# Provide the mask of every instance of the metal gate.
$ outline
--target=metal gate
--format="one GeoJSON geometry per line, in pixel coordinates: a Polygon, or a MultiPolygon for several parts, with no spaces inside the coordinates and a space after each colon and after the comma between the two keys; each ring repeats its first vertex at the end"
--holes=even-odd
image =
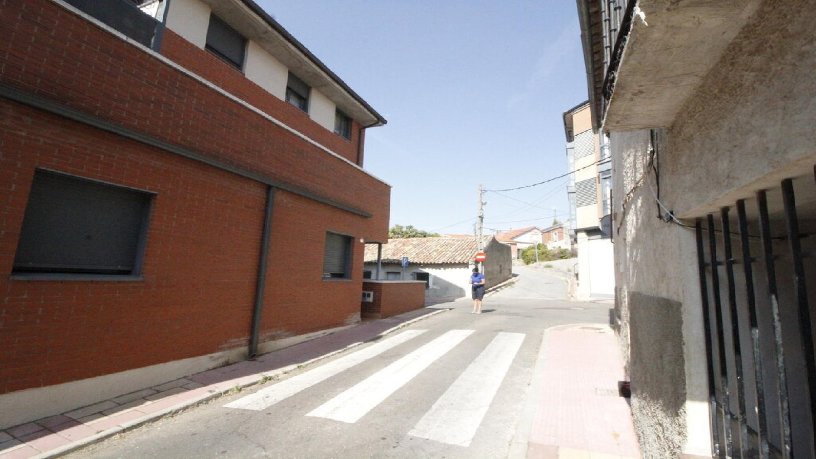
{"type": "Polygon", "coordinates": [[[814,421],[816,417],[816,361],[814,357],[813,320],[816,313],[808,298],[808,289],[814,295],[816,288],[814,262],[816,214],[813,197],[816,193],[816,167],[813,176],[782,180],[780,187],[757,192],[755,198],[742,200],[696,221],[697,248],[708,370],[713,453],[715,457],[816,458],[814,450],[814,421]],[[797,207],[797,194],[803,198],[797,207]]]}

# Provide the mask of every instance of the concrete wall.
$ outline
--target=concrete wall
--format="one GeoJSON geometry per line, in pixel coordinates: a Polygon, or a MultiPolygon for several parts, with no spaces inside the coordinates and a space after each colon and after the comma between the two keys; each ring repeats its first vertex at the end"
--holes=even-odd
{"type": "Polygon", "coordinates": [[[620,335],[633,385],[632,409],[642,449],[647,457],[677,457],[682,454],[707,456],[711,454],[707,398],[706,360],[694,230],[659,220],[658,215],[671,209],[688,223],[723,206],[732,206],[738,198],[752,198],[759,188],[777,188],[782,177],[812,176],[816,157],[812,120],[816,118],[816,83],[811,74],[816,65],[816,36],[811,32],[816,13],[793,2],[772,5],[766,2],[727,48],[723,56],[676,115],[670,128],[657,130],[660,178],[659,193],[665,208],[659,211],[655,198],[659,185],[649,169],[650,131],[612,131],[614,232],[617,291],[616,311],[621,320],[620,335]]]}
{"type": "Polygon", "coordinates": [[[578,274],[576,294],[578,300],[588,300],[594,298],[611,298],[615,293],[615,281],[613,247],[611,240],[607,238],[590,239],[586,232],[578,231],[576,248],[578,259],[578,274]]]}
{"type": "MultiPolygon", "coordinates": [[[[482,271],[486,278],[486,288],[490,288],[507,280],[512,276],[512,267],[511,248],[493,239],[484,249],[487,258],[482,267],[482,271]]],[[[468,296],[470,293],[470,285],[466,290],[468,296]]]]}
{"type": "Polygon", "coordinates": [[[612,134],[614,182],[612,201],[616,203],[613,227],[617,291],[616,300],[617,313],[621,318],[620,335],[634,389],[632,401],[633,414],[643,451],[655,451],[655,457],[677,457],[680,453],[705,455],[709,449],[705,355],[702,317],[699,305],[699,280],[696,268],[696,245],[693,231],[657,219],[657,207],[651,190],[657,186],[647,174],[649,131],[636,131],[612,134]],[[677,358],[676,353],[653,353],[656,343],[666,343],[674,349],[683,349],[684,358],[677,358]],[[660,396],[667,387],[672,389],[660,396]]]}

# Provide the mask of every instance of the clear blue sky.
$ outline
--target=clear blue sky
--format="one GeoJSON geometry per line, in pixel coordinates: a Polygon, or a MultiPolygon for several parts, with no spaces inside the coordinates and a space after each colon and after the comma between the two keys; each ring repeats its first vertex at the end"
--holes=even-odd
{"type": "MultiPolygon", "coordinates": [[[[442,233],[472,233],[477,216],[479,183],[490,189],[502,189],[533,184],[567,172],[562,113],[588,98],[575,1],[564,0],[506,1],[258,0],[261,6],[389,121],[387,125],[367,130],[365,169],[392,186],[391,223],[442,233]]],[[[555,213],[562,222],[567,219],[566,179],[514,192],[485,193],[485,228],[503,230],[528,226],[548,227],[555,213]]]]}

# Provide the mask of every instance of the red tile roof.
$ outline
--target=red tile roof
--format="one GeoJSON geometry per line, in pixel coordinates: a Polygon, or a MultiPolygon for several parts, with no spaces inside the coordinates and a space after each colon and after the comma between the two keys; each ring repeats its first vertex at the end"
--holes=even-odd
{"type": "MultiPolygon", "coordinates": [[[[411,263],[420,264],[455,264],[470,263],[477,251],[476,239],[474,236],[462,237],[448,237],[408,238],[389,239],[388,243],[382,245],[382,262],[387,263],[399,263],[403,257],[408,257],[411,263]]],[[[373,244],[366,244],[364,261],[368,263],[377,261],[377,246],[373,244]]],[[[486,247],[493,237],[485,237],[484,246],[486,247]]]]}
{"type": "Polygon", "coordinates": [[[495,237],[501,242],[512,242],[518,237],[524,234],[533,230],[538,229],[535,225],[528,227],[497,233],[495,237]]]}

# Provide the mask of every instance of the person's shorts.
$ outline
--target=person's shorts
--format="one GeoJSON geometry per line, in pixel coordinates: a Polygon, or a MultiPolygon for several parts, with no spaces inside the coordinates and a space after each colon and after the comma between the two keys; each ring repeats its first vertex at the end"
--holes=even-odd
{"type": "Polygon", "coordinates": [[[484,296],[485,290],[484,286],[474,286],[476,287],[472,287],[472,299],[477,300],[482,300],[484,296]]]}

